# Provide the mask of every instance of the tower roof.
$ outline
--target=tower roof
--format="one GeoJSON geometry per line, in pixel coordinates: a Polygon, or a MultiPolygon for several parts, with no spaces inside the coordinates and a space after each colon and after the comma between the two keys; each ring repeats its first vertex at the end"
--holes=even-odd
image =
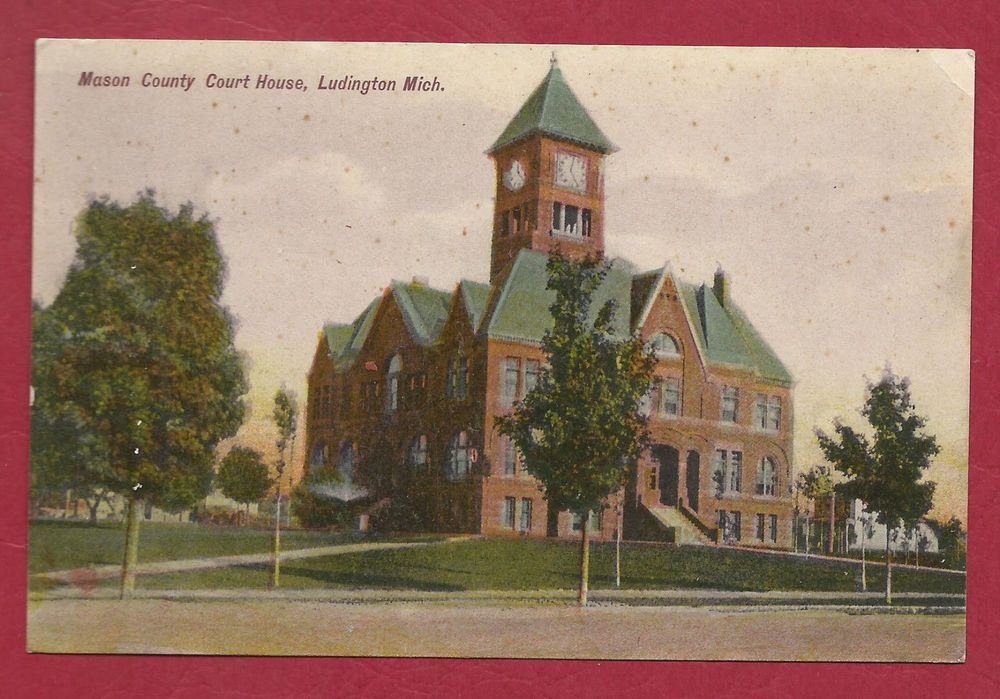
{"type": "Polygon", "coordinates": [[[549,72],[523,105],[488,151],[493,153],[505,146],[537,134],[543,134],[554,138],[568,141],[606,153],[617,150],[592,119],[565,81],[559,67],[553,59],[549,72]]]}

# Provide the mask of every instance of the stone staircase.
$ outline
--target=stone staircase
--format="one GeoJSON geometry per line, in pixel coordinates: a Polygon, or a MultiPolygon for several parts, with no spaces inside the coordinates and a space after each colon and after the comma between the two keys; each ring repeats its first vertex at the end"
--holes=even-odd
{"type": "Polygon", "coordinates": [[[663,527],[674,530],[674,543],[681,545],[715,545],[713,541],[704,534],[686,517],[677,508],[664,505],[643,503],[642,505],[663,527]]]}

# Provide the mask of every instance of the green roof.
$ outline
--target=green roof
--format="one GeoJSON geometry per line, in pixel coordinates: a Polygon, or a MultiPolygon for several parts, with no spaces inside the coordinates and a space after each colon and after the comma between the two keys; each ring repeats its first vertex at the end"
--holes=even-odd
{"type": "Polygon", "coordinates": [[[333,358],[339,356],[346,348],[350,342],[354,334],[355,328],[353,324],[326,324],[323,329],[326,339],[330,354],[333,358]]]}
{"type": "MultiPolygon", "coordinates": [[[[493,308],[485,328],[487,335],[492,338],[537,343],[541,341],[545,332],[551,328],[552,320],[549,309],[555,298],[555,292],[547,289],[547,254],[522,249],[515,259],[502,283],[498,300],[493,308]]],[[[615,333],[620,336],[627,336],[629,332],[629,313],[631,289],[631,275],[613,265],[601,286],[594,295],[591,310],[591,320],[608,300],[614,300],[618,308],[615,317],[615,333]]]]}
{"type": "Polygon", "coordinates": [[[465,280],[461,280],[460,285],[460,292],[464,303],[472,322],[473,330],[477,330],[486,308],[488,302],[491,286],[487,284],[465,280]]]}
{"type": "Polygon", "coordinates": [[[536,134],[541,134],[575,143],[606,153],[613,152],[615,148],[592,119],[565,81],[554,60],[548,74],[530,96],[488,151],[492,153],[505,146],[536,134]]]}
{"type": "Polygon", "coordinates": [[[431,288],[422,284],[393,282],[391,289],[412,337],[425,346],[431,344],[436,338],[446,321],[451,298],[451,293],[431,288]]]}
{"type": "Polygon", "coordinates": [[[697,286],[684,283],[678,283],[681,298],[692,324],[696,340],[707,364],[730,365],[750,370],[764,379],[788,384],[792,383],[792,377],[773,351],[753,327],[744,313],[730,301],[725,308],[719,302],[714,292],[704,284],[697,286]]]}

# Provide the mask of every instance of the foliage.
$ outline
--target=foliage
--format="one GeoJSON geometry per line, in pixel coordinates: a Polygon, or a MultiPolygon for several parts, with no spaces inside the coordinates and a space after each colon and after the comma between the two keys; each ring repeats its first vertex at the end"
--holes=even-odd
{"type": "Polygon", "coordinates": [[[35,308],[33,350],[32,468],[36,481],[75,487],[86,485],[151,500],[170,510],[188,506],[206,494],[211,484],[214,449],[219,440],[234,434],[245,411],[240,397],[246,392],[243,364],[232,343],[233,321],[220,302],[225,268],[211,220],[195,217],[189,204],[175,214],[157,205],[150,190],[127,207],[106,198],[93,200],[77,219],[77,252],[59,294],[48,308],[35,308]]]}
{"type": "Polygon", "coordinates": [[[948,567],[962,569],[966,567],[966,550],[965,533],[960,519],[954,515],[944,522],[928,518],[927,523],[937,534],[938,540],[939,556],[948,567]]]}
{"type": "Polygon", "coordinates": [[[917,414],[911,400],[908,379],[898,378],[887,368],[878,382],[867,386],[867,399],[861,412],[873,430],[872,438],[839,422],[835,426],[835,438],[820,430],[816,432],[820,447],[829,461],[848,478],[842,489],[849,497],[860,498],[875,515],[878,521],[892,530],[903,524],[911,526],[928,512],[932,504],[935,483],[921,481],[924,471],[929,467],[931,458],[940,451],[934,437],[923,432],[927,420],[917,414]]]}
{"type": "Polygon", "coordinates": [[[324,495],[323,489],[340,481],[335,470],[324,468],[311,469],[292,492],[291,503],[292,513],[302,527],[309,529],[334,528],[349,527],[354,515],[351,505],[324,495]]]}
{"type": "Polygon", "coordinates": [[[653,359],[638,337],[621,339],[614,336],[612,323],[617,309],[613,301],[606,302],[590,322],[592,298],[607,274],[608,266],[592,259],[572,263],[554,252],[548,259],[548,289],[556,291],[556,298],[550,309],[555,324],[543,337],[543,347],[550,363],[537,385],[511,415],[497,419],[499,432],[512,438],[523,456],[525,468],[542,483],[549,506],[558,510],[569,510],[582,516],[601,507],[603,499],[625,485],[629,464],[638,457],[647,440],[646,421],[638,407],[651,382],[653,359]]]}
{"type": "Polygon", "coordinates": [[[287,465],[286,458],[286,451],[291,451],[296,433],[298,409],[295,394],[283,386],[275,394],[272,418],[278,430],[278,437],[275,443],[278,454],[276,469],[278,480],[282,476],[287,465]]]}
{"type": "Polygon", "coordinates": [[[236,502],[246,504],[262,500],[273,483],[260,453],[252,448],[237,446],[231,449],[221,463],[215,480],[222,493],[236,502]]]}
{"type": "Polygon", "coordinates": [[[796,480],[796,488],[808,501],[814,501],[824,498],[828,498],[834,491],[834,485],[830,468],[825,465],[814,465],[810,470],[799,474],[796,480]]]}

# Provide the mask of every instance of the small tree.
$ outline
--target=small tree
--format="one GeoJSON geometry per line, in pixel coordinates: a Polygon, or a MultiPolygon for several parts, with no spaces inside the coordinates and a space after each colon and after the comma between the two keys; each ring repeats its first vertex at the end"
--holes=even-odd
{"type": "Polygon", "coordinates": [[[894,532],[904,523],[916,522],[928,512],[932,506],[935,483],[921,480],[932,459],[940,451],[935,438],[923,432],[927,420],[917,414],[911,400],[908,379],[896,377],[887,366],[879,382],[867,385],[867,397],[861,412],[872,428],[872,438],[839,422],[835,424],[835,436],[829,436],[819,429],[816,433],[820,447],[829,461],[848,478],[843,491],[864,501],[875,515],[878,522],[886,526],[886,603],[891,604],[891,542],[894,532]]]}
{"type": "MultiPolygon", "coordinates": [[[[796,487],[799,493],[810,503],[814,505],[816,501],[830,497],[834,491],[834,486],[830,469],[825,465],[814,465],[810,470],[799,474],[796,480],[796,487]]],[[[809,554],[810,522],[810,516],[808,508],[806,514],[806,533],[805,552],[809,554]]]]}
{"type": "Polygon", "coordinates": [[[275,525],[272,541],[272,567],[269,587],[276,588],[280,586],[280,530],[282,490],[281,483],[286,466],[294,451],[294,441],[296,433],[298,409],[295,395],[282,386],[275,395],[272,417],[278,430],[278,437],[275,443],[277,451],[275,486],[275,525]]]}
{"type": "Polygon", "coordinates": [[[928,519],[927,523],[935,532],[938,538],[938,547],[942,562],[950,568],[965,568],[965,543],[961,520],[954,515],[944,523],[934,519],[928,519]]]}
{"type": "Polygon", "coordinates": [[[541,481],[548,506],[556,510],[569,510],[579,518],[581,531],[579,605],[587,604],[589,564],[589,514],[602,507],[603,501],[625,485],[629,469],[647,442],[646,419],[638,408],[651,383],[653,359],[638,337],[617,337],[613,329],[616,305],[610,300],[592,315],[592,297],[608,273],[609,265],[590,258],[580,262],[567,261],[557,251],[549,256],[547,288],[557,295],[550,308],[554,326],[543,336],[543,347],[550,365],[536,386],[512,414],[497,420],[499,432],[513,439],[524,458],[525,468],[541,481]]]}
{"type": "Polygon", "coordinates": [[[250,503],[260,501],[266,495],[272,484],[267,467],[260,453],[252,448],[237,446],[231,449],[221,462],[216,478],[216,483],[223,494],[240,504],[244,504],[248,511],[250,503]]]}

